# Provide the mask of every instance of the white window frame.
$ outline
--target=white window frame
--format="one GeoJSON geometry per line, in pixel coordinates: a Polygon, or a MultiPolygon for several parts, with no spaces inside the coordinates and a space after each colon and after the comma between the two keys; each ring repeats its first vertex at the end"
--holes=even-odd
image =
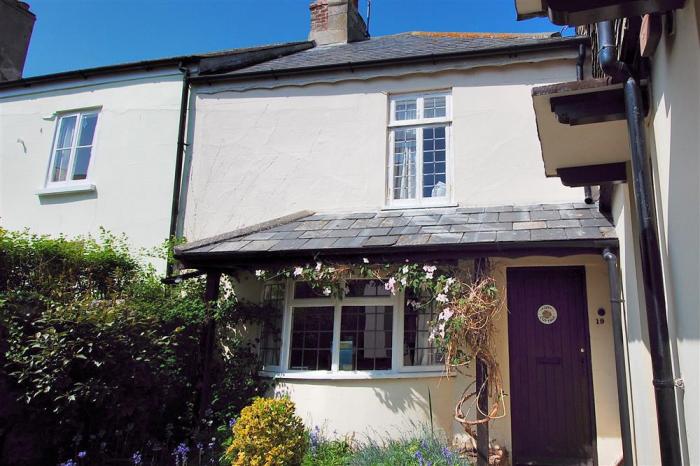
{"type": "Polygon", "coordinates": [[[265,367],[264,371],[269,374],[283,378],[300,379],[358,379],[415,377],[415,376],[438,377],[446,375],[444,365],[407,366],[403,364],[404,355],[403,351],[404,341],[404,304],[405,294],[400,292],[392,296],[368,297],[345,297],[341,299],[326,297],[294,299],[295,280],[289,278],[286,283],[285,302],[283,317],[280,362],[280,367],[265,367]],[[385,370],[340,370],[339,366],[340,352],[339,345],[340,341],[342,310],[343,306],[393,306],[392,337],[392,368],[385,370]],[[314,307],[333,307],[333,336],[331,352],[331,370],[304,370],[290,369],[289,363],[291,354],[290,350],[293,313],[293,308],[311,308],[314,307]]]}
{"type": "Polygon", "coordinates": [[[452,125],[452,94],[450,90],[417,93],[403,94],[393,94],[389,98],[388,149],[386,191],[386,206],[390,208],[425,207],[452,205],[453,189],[452,125]],[[445,126],[446,195],[441,197],[423,197],[423,128],[445,126]],[[416,197],[412,199],[394,199],[394,145],[396,129],[416,129],[416,197]],[[423,118],[423,105],[425,98],[431,97],[445,97],[446,113],[445,117],[423,118]],[[394,115],[397,101],[416,99],[416,118],[411,120],[396,120],[394,115]]]}
{"type": "Polygon", "coordinates": [[[44,186],[48,189],[61,188],[69,188],[78,186],[89,185],[91,180],[91,169],[94,163],[98,134],[101,118],[100,119],[101,107],[88,108],[57,113],[54,134],[44,186]],[[81,120],[85,115],[97,115],[97,119],[92,141],[90,158],[86,172],[86,178],[81,180],[72,180],[77,149],[84,146],[78,146],[78,140],[81,120]],[[72,141],[67,169],[66,181],[52,181],[53,169],[57,150],[56,146],[59,138],[61,121],[66,117],[76,116],[76,124],[73,130],[72,141]]]}

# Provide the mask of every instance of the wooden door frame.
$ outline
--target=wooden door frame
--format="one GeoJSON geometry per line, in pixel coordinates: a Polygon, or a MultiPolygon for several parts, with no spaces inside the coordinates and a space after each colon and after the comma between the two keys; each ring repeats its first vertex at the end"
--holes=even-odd
{"type": "MultiPolygon", "coordinates": [[[[580,273],[582,284],[582,293],[583,307],[585,312],[584,317],[584,342],[586,354],[586,361],[585,365],[588,376],[588,384],[591,445],[593,452],[592,460],[594,466],[598,466],[597,435],[595,408],[595,395],[593,381],[590,329],[588,299],[587,274],[585,265],[570,265],[522,266],[515,265],[506,267],[505,273],[506,281],[506,303],[509,308],[509,296],[508,289],[510,285],[508,277],[511,269],[540,271],[545,270],[568,270],[580,273]]],[[[513,391],[510,385],[511,378],[511,319],[508,317],[508,353],[509,375],[509,385],[508,390],[513,391]]],[[[511,422],[511,446],[515,435],[511,422]]],[[[515,464],[514,451],[512,457],[513,464],[515,464]]],[[[513,407],[511,403],[510,410],[512,414],[513,407]]]]}

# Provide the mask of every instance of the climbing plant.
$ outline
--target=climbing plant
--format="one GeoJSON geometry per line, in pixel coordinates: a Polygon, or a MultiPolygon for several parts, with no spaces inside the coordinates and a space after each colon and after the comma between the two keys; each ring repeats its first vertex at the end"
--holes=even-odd
{"type": "Polygon", "coordinates": [[[504,394],[501,373],[496,359],[493,338],[495,327],[494,321],[504,306],[494,278],[487,273],[471,274],[460,267],[406,262],[402,263],[373,263],[365,257],[361,263],[326,263],[319,261],[313,264],[291,266],[272,271],[259,269],[254,274],[261,280],[276,280],[287,278],[308,282],[312,288],[321,295],[343,298],[349,290],[346,284],[348,280],[362,278],[380,280],[391,294],[409,290],[411,296],[421,296],[420,300],[412,299],[405,304],[417,309],[434,305],[440,312],[430,324],[430,340],[444,356],[444,362],[448,371],[460,371],[478,359],[486,365],[488,375],[482,386],[476,386],[476,380],[468,383],[455,407],[455,418],[471,437],[476,438],[475,425],[505,416],[504,394]],[[487,410],[479,416],[470,416],[479,409],[477,402],[481,394],[487,395],[489,401],[487,410]]]}

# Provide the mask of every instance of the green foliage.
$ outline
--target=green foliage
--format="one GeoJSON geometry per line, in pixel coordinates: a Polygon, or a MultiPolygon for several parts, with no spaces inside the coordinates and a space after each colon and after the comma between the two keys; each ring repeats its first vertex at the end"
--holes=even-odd
{"type": "Polygon", "coordinates": [[[349,442],[345,439],[329,439],[325,438],[317,427],[309,433],[310,443],[310,447],[307,451],[302,462],[302,466],[342,466],[347,465],[353,455],[353,451],[349,442]]]}
{"type": "Polygon", "coordinates": [[[421,437],[395,440],[378,441],[370,439],[357,450],[347,464],[354,466],[391,466],[395,465],[442,466],[450,465],[469,466],[471,463],[461,458],[454,452],[448,448],[444,439],[432,437],[427,430],[421,437]]]}
{"type": "Polygon", "coordinates": [[[84,449],[92,460],[131,456],[134,451],[150,450],[144,458],[159,456],[168,460],[173,446],[184,441],[211,443],[211,436],[216,425],[223,425],[255,396],[263,393],[268,385],[257,376],[259,365],[255,355],[242,341],[226,333],[244,318],[234,297],[230,292],[216,304],[212,313],[217,322],[212,401],[205,411],[209,413],[204,425],[198,424],[197,416],[202,363],[201,337],[206,320],[206,308],[203,298],[204,281],[200,278],[171,286],[162,284],[158,276],[130,254],[123,239],[103,232],[98,240],[90,238],[71,240],[0,230],[0,406],[0,426],[5,437],[0,463],[11,456],[14,464],[22,464],[20,455],[33,454],[25,463],[53,464],[84,449]]]}
{"type": "Polygon", "coordinates": [[[294,412],[295,408],[294,403],[287,398],[272,399],[266,398],[256,398],[253,403],[242,410],[241,415],[232,428],[232,440],[226,452],[226,459],[232,466],[294,466],[300,464],[308,446],[308,441],[302,421],[294,412]]]}

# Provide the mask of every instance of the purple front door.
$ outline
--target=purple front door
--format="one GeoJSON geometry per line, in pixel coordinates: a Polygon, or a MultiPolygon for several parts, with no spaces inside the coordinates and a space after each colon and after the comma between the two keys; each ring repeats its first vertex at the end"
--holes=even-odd
{"type": "Polygon", "coordinates": [[[596,465],[595,433],[586,295],[585,272],[584,267],[529,267],[525,268],[508,268],[507,276],[509,323],[510,397],[511,401],[513,465],[596,465]]]}

